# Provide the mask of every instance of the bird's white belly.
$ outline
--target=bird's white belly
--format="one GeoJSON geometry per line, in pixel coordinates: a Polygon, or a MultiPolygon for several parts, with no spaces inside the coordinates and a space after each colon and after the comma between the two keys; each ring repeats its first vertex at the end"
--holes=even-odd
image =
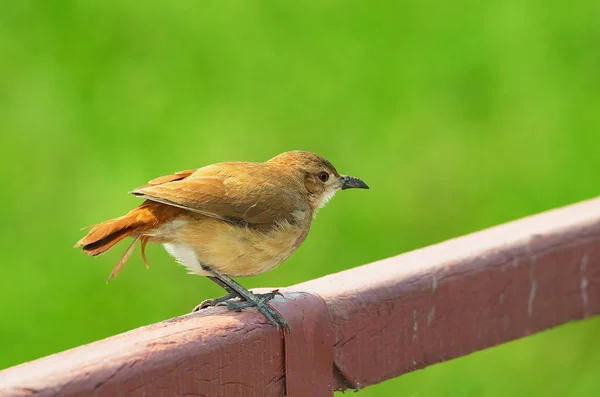
{"type": "Polygon", "coordinates": [[[192,248],[187,245],[183,243],[165,243],[164,246],[167,252],[175,258],[177,262],[186,267],[190,273],[201,275],[210,275],[205,271],[203,270],[195,252],[192,248]]]}

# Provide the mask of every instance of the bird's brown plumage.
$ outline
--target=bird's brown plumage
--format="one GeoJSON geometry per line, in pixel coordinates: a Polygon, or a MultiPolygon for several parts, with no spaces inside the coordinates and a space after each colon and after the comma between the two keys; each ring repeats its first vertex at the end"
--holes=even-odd
{"type": "Polygon", "coordinates": [[[143,258],[146,262],[144,249],[147,242],[161,243],[183,264],[194,273],[208,275],[202,268],[204,264],[224,274],[242,276],[258,274],[276,267],[288,258],[306,238],[315,212],[342,186],[343,178],[325,158],[309,152],[295,151],[284,153],[265,162],[230,162],[220,163],[157,178],[134,190],[133,194],[146,200],[141,205],[124,216],[93,226],[89,233],[76,244],[88,255],[99,255],[130,235],[134,240],[113,271],[111,278],[117,274],[130,256],[137,241],[141,241],[143,258]],[[329,177],[324,181],[323,172],[329,177]]]}
{"type": "Polygon", "coordinates": [[[131,192],[138,197],[180,208],[210,217],[233,223],[239,223],[257,228],[266,229],[273,227],[276,222],[285,220],[294,221],[291,213],[297,209],[309,210],[309,203],[296,195],[302,187],[291,178],[284,178],[285,172],[273,172],[274,167],[267,163],[232,162],[212,165],[201,168],[184,178],[158,184],[148,184],[131,192]],[[270,199],[277,196],[277,200],[270,199]]]}

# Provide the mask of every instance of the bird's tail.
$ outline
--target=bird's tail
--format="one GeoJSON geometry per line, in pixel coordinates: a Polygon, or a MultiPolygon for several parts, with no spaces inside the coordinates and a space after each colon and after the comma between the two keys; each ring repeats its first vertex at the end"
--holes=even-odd
{"type": "Polygon", "coordinates": [[[133,237],[134,241],[125,252],[111,273],[108,281],[115,277],[128,260],[132,253],[138,240],[141,241],[142,251],[142,256],[147,267],[148,265],[145,254],[145,247],[149,237],[142,234],[146,231],[154,227],[159,223],[154,206],[157,203],[145,202],[124,216],[106,221],[102,223],[92,226],[88,234],[75,244],[75,248],[81,247],[84,253],[91,256],[97,256],[107,251],[119,242],[129,236],[133,237]]]}

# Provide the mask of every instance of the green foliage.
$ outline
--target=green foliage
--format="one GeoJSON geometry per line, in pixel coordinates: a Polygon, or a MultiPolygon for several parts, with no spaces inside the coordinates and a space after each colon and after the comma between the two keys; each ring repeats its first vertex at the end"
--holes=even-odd
{"type": "MultiPolygon", "coordinates": [[[[600,30],[598,1],[585,0],[571,4],[539,1],[459,2],[402,1],[383,4],[368,2],[298,2],[90,1],[22,1],[0,4],[0,127],[2,154],[0,158],[2,277],[0,281],[0,367],[9,366],[187,312],[203,299],[222,293],[215,285],[201,278],[187,275],[159,246],[148,247],[151,270],[146,270],[138,253],[111,284],[103,283],[125,247],[92,259],[71,247],[84,234],[78,228],[121,215],[140,201],[126,192],[157,176],[224,160],[264,160],[289,149],[307,149],[328,157],[341,171],[363,178],[372,190],[341,192],[318,216],[308,240],[288,262],[269,274],[241,280],[246,287],[289,285],[424,246],[524,216],[599,195],[600,131],[600,30]]],[[[361,391],[361,396],[469,396],[596,395],[600,382],[600,319],[591,319],[417,372],[361,391]]]]}

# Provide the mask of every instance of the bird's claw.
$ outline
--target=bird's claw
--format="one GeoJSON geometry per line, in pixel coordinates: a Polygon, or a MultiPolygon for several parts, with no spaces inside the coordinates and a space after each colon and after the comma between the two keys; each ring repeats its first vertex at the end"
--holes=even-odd
{"type": "Polygon", "coordinates": [[[226,306],[229,310],[233,310],[240,313],[244,308],[251,307],[256,307],[276,328],[278,331],[282,327],[291,332],[289,324],[281,315],[268,305],[268,302],[276,296],[284,296],[278,291],[274,291],[269,293],[255,295],[257,299],[252,301],[248,300],[240,301],[228,300],[224,300],[216,303],[215,306],[226,306]]]}
{"type": "Polygon", "coordinates": [[[229,294],[218,298],[213,298],[204,300],[193,309],[192,312],[197,312],[203,309],[210,307],[219,305],[221,303],[237,297],[238,296],[233,294],[229,294]]]}

